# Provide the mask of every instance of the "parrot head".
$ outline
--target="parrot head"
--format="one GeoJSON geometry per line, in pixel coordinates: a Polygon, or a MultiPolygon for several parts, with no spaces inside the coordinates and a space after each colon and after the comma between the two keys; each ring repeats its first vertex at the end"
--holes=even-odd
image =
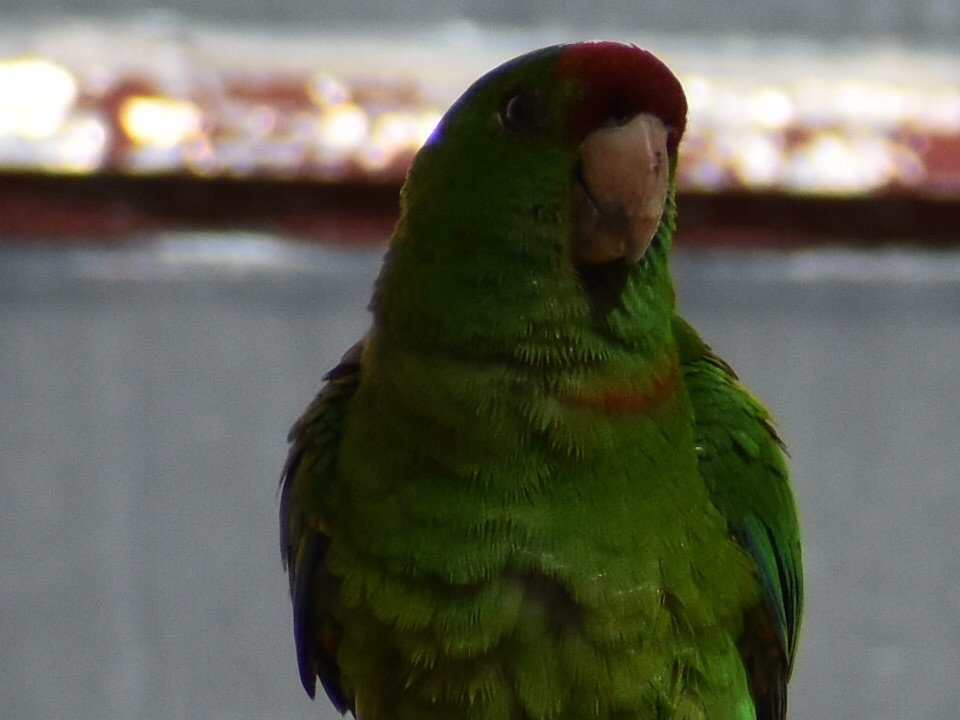
{"type": "Polygon", "coordinates": [[[637,339],[650,334],[623,327],[628,316],[659,310],[665,297],[672,308],[672,290],[666,265],[673,225],[673,193],[677,150],[686,122],[686,100],[678,79],[658,58],[636,47],[606,41],[549,47],[515,58],[482,77],[449,109],[415,159],[401,194],[401,214],[372,305],[379,323],[419,339],[499,353],[510,348],[542,357],[584,354],[589,334],[612,332],[637,339]]]}

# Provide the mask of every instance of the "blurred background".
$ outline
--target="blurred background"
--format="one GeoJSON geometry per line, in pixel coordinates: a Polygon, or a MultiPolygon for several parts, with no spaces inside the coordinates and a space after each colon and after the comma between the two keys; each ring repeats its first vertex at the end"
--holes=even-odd
{"type": "Polygon", "coordinates": [[[370,322],[365,306],[397,211],[397,192],[410,159],[448,104],[479,74],[517,53],[555,42],[601,37],[633,41],[658,53],[679,73],[690,100],[690,123],[684,143],[675,272],[681,309],[776,413],[791,451],[805,534],[807,613],[791,698],[792,719],[949,719],[960,706],[960,487],[960,379],[960,52],[960,3],[945,0],[894,5],[876,0],[717,6],[689,1],[633,4],[560,2],[270,3],[8,2],[0,12],[0,653],[0,718],[232,719],[337,717],[324,698],[312,704],[300,689],[276,536],[276,489],[287,429],[320,385],[320,378],[370,322]]]}

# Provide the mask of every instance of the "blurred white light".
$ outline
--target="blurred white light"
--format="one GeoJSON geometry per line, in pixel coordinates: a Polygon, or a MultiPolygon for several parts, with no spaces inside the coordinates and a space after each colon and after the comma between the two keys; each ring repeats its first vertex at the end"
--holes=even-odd
{"type": "Polygon", "coordinates": [[[102,117],[94,114],[87,114],[71,118],[65,123],[55,140],[53,156],[47,161],[56,169],[64,172],[81,174],[96,171],[102,165],[107,149],[108,129],[102,117]]]}
{"type": "Polygon", "coordinates": [[[877,130],[891,130],[916,114],[919,108],[916,93],[896,84],[871,80],[849,80],[841,80],[834,86],[831,101],[833,110],[838,122],[853,129],[866,128],[877,130]]]}
{"type": "Polygon", "coordinates": [[[915,91],[898,85],[885,83],[879,84],[874,88],[871,118],[873,127],[880,129],[893,129],[918,114],[922,100],[915,91]]]}
{"type": "Polygon", "coordinates": [[[77,97],[77,83],[69,71],[49,61],[40,59],[18,59],[0,62],[0,135],[17,135],[29,138],[45,138],[56,134],[77,97]]]}
{"type": "Polygon", "coordinates": [[[318,121],[318,133],[320,143],[323,149],[339,153],[348,153],[359,149],[368,137],[370,123],[366,112],[359,106],[352,104],[344,104],[331,108],[324,112],[318,121]]]}
{"type": "Polygon", "coordinates": [[[960,89],[950,86],[948,87],[938,87],[922,98],[916,109],[916,124],[922,127],[927,127],[941,132],[960,133],[960,89]]]}
{"type": "Polygon", "coordinates": [[[723,128],[747,126],[750,119],[748,114],[745,110],[745,89],[735,87],[727,83],[716,83],[708,115],[712,121],[713,125],[723,128]]]}
{"type": "Polygon", "coordinates": [[[792,123],[795,118],[794,102],[791,98],[783,89],[775,87],[767,87],[761,89],[752,96],[749,109],[753,122],[759,127],[772,130],[781,129],[792,123]]]}
{"type": "Polygon", "coordinates": [[[878,136],[847,137],[832,133],[821,133],[797,150],[791,160],[789,171],[790,186],[797,191],[849,194],[874,189],[892,181],[896,175],[897,169],[893,159],[894,149],[888,141],[878,136]]]}
{"type": "Polygon", "coordinates": [[[830,85],[824,80],[811,77],[800,80],[793,89],[792,95],[795,101],[796,113],[798,122],[812,128],[823,127],[835,123],[835,109],[833,101],[834,94],[830,85]]]}
{"type": "Polygon", "coordinates": [[[690,75],[682,78],[682,84],[687,98],[688,108],[688,121],[692,123],[703,123],[709,115],[711,106],[714,96],[713,82],[708,78],[698,75],[690,75]]]}
{"type": "Polygon", "coordinates": [[[769,187],[780,181],[784,167],[784,160],[782,143],[779,138],[762,133],[750,133],[741,138],[733,159],[733,169],[739,180],[748,187],[769,187]]]}
{"type": "Polygon", "coordinates": [[[194,137],[200,132],[202,116],[198,107],[190,102],[159,96],[132,96],[126,100],[120,110],[120,122],[126,134],[133,142],[141,145],[163,149],[169,149],[194,137]]]}

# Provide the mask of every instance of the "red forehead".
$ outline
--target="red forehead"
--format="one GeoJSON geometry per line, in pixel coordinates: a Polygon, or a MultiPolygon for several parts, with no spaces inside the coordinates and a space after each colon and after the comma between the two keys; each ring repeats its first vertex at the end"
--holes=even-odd
{"type": "Polygon", "coordinates": [[[582,93],[572,112],[571,127],[576,136],[582,138],[611,118],[629,117],[642,112],[652,113],[661,118],[670,129],[670,144],[672,150],[679,142],[685,127],[687,106],[685,96],[680,82],[668,67],[651,53],[633,46],[610,42],[595,42],[571,45],[563,49],[555,66],[557,76],[576,81],[582,93]]]}

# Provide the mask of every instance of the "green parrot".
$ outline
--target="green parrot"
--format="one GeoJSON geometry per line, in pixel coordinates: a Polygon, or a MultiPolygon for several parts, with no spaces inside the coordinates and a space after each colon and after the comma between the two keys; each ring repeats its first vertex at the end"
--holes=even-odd
{"type": "Polygon", "coordinates": [[[655,56],[633,46],[600,41],[550,47],[518,57],[483,76],[451,107],[417,155],[401,192],[401,213],[372,296],[372,328],[324,378],[326,384],[292,429],[280,494],[280,545],[290,584],[297,657],[302,684],[313,698],[317,678],[336,708],[364,720],[784,720],[801,616],[802,590],[800,534],[783,446],[764,407],[676,312],[669,263],[674,226],[677,149],[685,127],[686,99],[677,77],[655,56]]]}

